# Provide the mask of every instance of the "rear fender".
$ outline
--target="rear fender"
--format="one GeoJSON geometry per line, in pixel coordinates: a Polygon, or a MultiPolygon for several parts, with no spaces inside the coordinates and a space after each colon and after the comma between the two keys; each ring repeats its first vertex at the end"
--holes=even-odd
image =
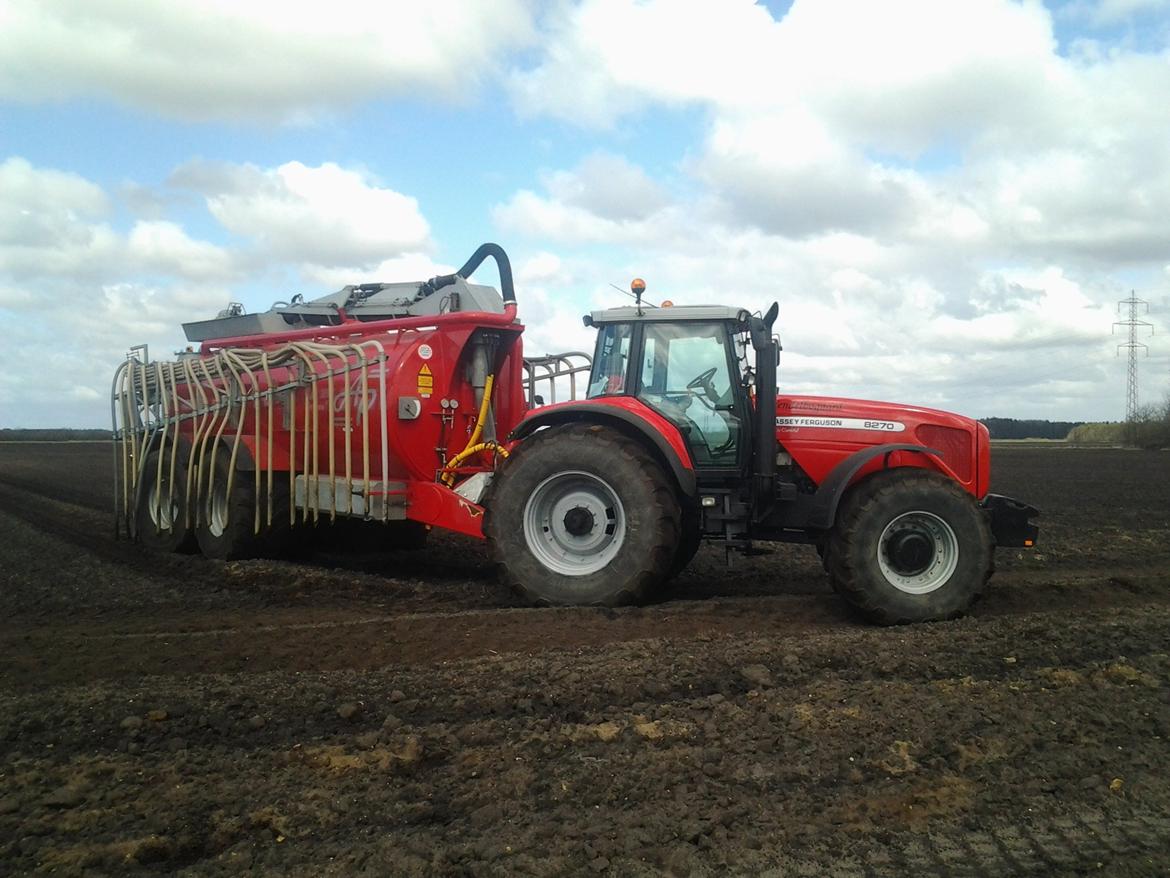
{"type": "Polygon", "coordinates": [[[683,438],[675,426],[647,407],[644,413],[635,407],[611,405],[600,403],[565,404],[540,410],[523,420],[509,436],[509,440],[522,440],[540,429],[570,423],[590,423],[611,427],[642,443],[672,477],[682,496],[693,499],[697,492],[696,475],[683,438]]]}

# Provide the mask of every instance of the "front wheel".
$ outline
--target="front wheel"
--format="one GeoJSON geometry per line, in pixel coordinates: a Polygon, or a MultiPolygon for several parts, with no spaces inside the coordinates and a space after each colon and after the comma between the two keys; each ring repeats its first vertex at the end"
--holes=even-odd
{"type": "Polygon", "coordinates": [[[589,605],[612,606],[641,601],[669,574],[680,537],[680,511],[677,498],[659,465],[640,444],[620,433],[605,427],[576,424],[547,429],[524,441],[497,475],[486,513],[485,530],[495,557],[508,581],[534,603],[550,605],[589,605]]]}
{"type": "Polygon", "coordinates": [[[992,571],[992,537],[986,519],[973,498],[948,478],[926,470],[901,468],[878,473],[857,485],[843,503],[823,556],[835,590],[867,618],[883,625],[948,619],[963,614],[984,591],[992,571]]]}

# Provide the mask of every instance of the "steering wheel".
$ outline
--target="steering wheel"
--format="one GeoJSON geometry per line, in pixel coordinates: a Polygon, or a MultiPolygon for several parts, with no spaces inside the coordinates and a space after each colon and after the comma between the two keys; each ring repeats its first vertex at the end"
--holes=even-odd
{"type": "Polygon", "coordinates": [[[693,378],[686,386],[688,390],[702,389],[705,399],[701,398],[708,407],[713,409],[717,403],[719,398],[719,394],[712,380],[718,370],[718,367],[711,367],[693,378]]]}

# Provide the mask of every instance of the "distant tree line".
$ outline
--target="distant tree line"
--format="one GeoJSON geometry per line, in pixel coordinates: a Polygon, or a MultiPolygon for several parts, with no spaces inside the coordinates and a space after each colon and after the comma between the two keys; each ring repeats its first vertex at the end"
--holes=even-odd
{"type": "Polygon", "coordinates": [[[1024,419],[989,417],[980,419],[987,427],[992,439],[1034,439],[1065,440],[1072,430],[1084,422],[1069,422],[1034,419],[1024,419]]]}
{"type": "Polygon", "coordinates": [[[1093,423],[1082,424],[1071,431],[1068,437],[1069,442],[1084,444],[1102,444],[1119,445],[1147,449],[1157,449],[1170,448],[1170,395],[1160,404],[1144,406],[1136,412],[1133,420],[1127,422],[1093,423]]]}
{"type": "Polygon", "coordinates": [[[112,438],[111,430],[99,429],[76,429],[72,428],[32,429],[0,428],[0,442],[25,441],[81,441],[108,440],[112,438]]]}

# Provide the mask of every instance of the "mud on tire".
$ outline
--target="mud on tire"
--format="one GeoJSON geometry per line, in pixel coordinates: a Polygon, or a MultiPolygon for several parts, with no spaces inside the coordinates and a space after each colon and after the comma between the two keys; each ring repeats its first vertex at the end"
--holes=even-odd
{"type": "Polygon", "coordinates": [[[680,541],[680,512],[677,497],[660,466],[640,444],[615,430],[596,425],[572,424],[547,429],[524,441],[496,476],[487,505],[485,533],[504,578],[523,595],[537,604],[614,606],[641,601],[669,574],[680,541]]]}
{"type": "Polygon", "coordinates": [[[194,509],[186,509],[186,488],[187,470],[185,462],[186,455],[181,448],[155,448],[147,456],[143,470],[135,507],[135,534],[138,541],[152,551],[190,553],[197,551],[194,529],[194,509]]]}
{"type": "Polygon", "coordinates": [[[900,468],[875,474],[857,485],[843,502],[823,555],[834,589],[863,616],[882,625],[950,619],[962,614],[984,593],[993,568],[993,541],[986,518],[972,497],[944,475],[915,468],[900,468]]]}
{"type": "Polygon", "coordinates": [[[702,536],[700,527],[700,516],[697,508],[692,504],[681,509],[680,537],[675,555],[667,576],[668,580],[675,578],[690,564],[702,544],[702,536]]]}

